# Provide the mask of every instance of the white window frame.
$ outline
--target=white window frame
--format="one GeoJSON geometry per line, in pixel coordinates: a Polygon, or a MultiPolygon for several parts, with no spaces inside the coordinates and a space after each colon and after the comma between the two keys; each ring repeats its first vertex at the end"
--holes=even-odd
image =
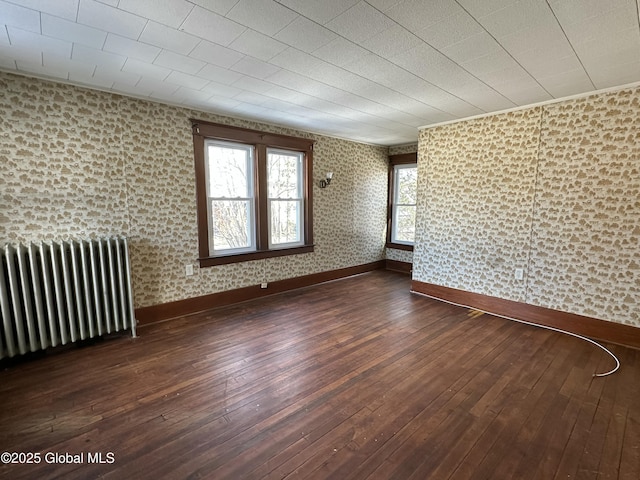
{"type": "MultiPolygon", "coordinates": [[[[304,169],[304,152],[278,148],[267,147],[267,160],[270,153],[297,157],[297,197],[293,198],[274,198],[267,196],[268,221],[269,225],[268,229],[269,249],[278,249],[289,248],[304,245],[304,236],[303,232],[304,222],[304,200],[303,187],[305,174],[304,169]],[[298,240],[294,242],[278,243],[274,243],[272,239],[272,212],[271,210],[272,202],[278,202],[279,201],[297,201],[297,212],[296,235],[298,240]]],[[[269,191],[269,186],[267,183],[267,191],[269,191]]],[[[270,177],[267,172],[267,179],[270,177]]]]}
{"type": "Polygon", "coordinates": [[[394,181],[393,190],[392,208],[391,221],[391,233],[390,238],[392,243],[403,245],[409,245],[413,246],[415,243],[415,236],[413,241],[401,240],[397,238],[398,207],[407,206],[411,206],[415,207],[417,215],[417,203],[413,203],[409,204],[405,203],[399,203],[399,171],[406,169],[417,169],[417,163],[404,163],[402,164],[397,164],[393,166],[393,177],[394,181]]]}
{"type": "Polygon", "coordinates": [[[205,139],[205,166],[208,216],[212,219],[212,202],[217,201],[229,201],[248,202],[249,208],[247,218],[247,232],[249,245],[247,247],[231,248],[216,248],[214,240],[214,222],[211,220],[208,223],[209,235],[210,256],[236,254],[256,251],[255,212],[255,184],[254,179],[255,163],[254,147],[250,145],[213,139],[205,139]],[[209,159],[209,146],[215,146],[225,148],[230,148],[246,151],[247,190],[249,196],[245,197],[212,197],[210,190],[210,181],[211,175],[209,159]]]}

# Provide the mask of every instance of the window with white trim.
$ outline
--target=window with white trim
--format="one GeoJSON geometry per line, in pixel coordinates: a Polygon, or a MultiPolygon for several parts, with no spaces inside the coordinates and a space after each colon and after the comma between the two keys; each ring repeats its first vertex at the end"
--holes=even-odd
{"type": "Polygon", "coordinates": [[[417,200],[417,154],[404,154],[390,157],[389,180],[389,198],[387,247],[412,250],[415,239],[417,200]]]}
{"type": "Polygon", "coordinates": [[[195,162],[198,224],[199,260],[202,267],[313,251],[312,230],[312,140],[192,120],[195,162]]]}

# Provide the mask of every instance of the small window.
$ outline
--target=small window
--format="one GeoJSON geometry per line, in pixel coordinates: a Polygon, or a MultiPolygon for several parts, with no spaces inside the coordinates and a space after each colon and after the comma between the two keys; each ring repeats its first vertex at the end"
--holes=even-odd
{"type": "Polygon", "coordinates": [[[312,230],[312,140],[273,134],[223,125],[192,120],[194,145],[200,266],[209,266],[313,251],[312,230]]]}
{"type": "Polygon", "coordinates": [[[417,201],[417,154],[405,154],[390,157],[389,180],[389,195],[388,224],[387,247],[412,250],[415,238],[415,232],[417,201]]]}

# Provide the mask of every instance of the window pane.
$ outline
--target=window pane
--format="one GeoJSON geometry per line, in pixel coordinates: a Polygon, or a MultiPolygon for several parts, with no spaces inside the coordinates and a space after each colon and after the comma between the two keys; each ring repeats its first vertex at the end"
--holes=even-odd
{"type": "Polygon", "coordinates": [[[402,204],[416,204],[417,180],[417,170],[416,166],[411,168],[396,168],[397,182],[397,203],[402,204]]]}
{"type": "Polygon", "coordinates": [[[251,226],[252,218],[251,201],[225,200],[211,200],[211,206],[212,238],[214,251],[234,249],[249,248],[253,246],[252,238],[253,234],[251,226]]]}
{"type": "Polygon", "coordinates": [[[296,152],[289,152],[269,149],[267,162],[268,180],[268,194],[269,198],[301,198],[301,179],[302,155],[296,152]]]}
{"type": "Polygon", "coordinates": [[[270,200],[271,239],[270,237],[271,244],[297,243],[301,241],[300,229],[301,217],[301,201],[294,201],[270,200]]]}
{"type": "Polygon", "coordinates": [[[395,234],[393,240],[401,242],[414,242],[415,236],[415,228],[416,206],[397,206],[395,210],[395,234]]]}
{"type": "Polygon", "coordinates": [[[251,149],[240,146],[237,147],[213,144],[208,144],[207,153],[209,180],[209,197],[218,198],[246,198],[250,197],[252,164],[251,166],[251,149]]]}

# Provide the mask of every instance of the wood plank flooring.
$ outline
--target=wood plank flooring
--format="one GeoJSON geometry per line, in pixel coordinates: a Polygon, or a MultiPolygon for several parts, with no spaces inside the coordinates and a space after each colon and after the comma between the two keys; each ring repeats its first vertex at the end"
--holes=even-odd
{"type": "Polygon", "coordinates": [[[410,277],[392,272],[378,271],[140,328],[139,338],[117,337],[87,347],[67,349],[0,370],[0,452],[40,453],[40,464],[0,464],[0,478],[210,479],[606,479],[637,480],[640,476],[640,351],[610,345],[623,364],[619,372],[603,379],[591,376],[614,366],[610,357],[594,346],[574,338],[485,315],[409,293],[410,277]],[[60,463],[60,456],[69,453],[82,463],[60,463]],[[95,463],[100,452],[104,463],[95,463]]]}

